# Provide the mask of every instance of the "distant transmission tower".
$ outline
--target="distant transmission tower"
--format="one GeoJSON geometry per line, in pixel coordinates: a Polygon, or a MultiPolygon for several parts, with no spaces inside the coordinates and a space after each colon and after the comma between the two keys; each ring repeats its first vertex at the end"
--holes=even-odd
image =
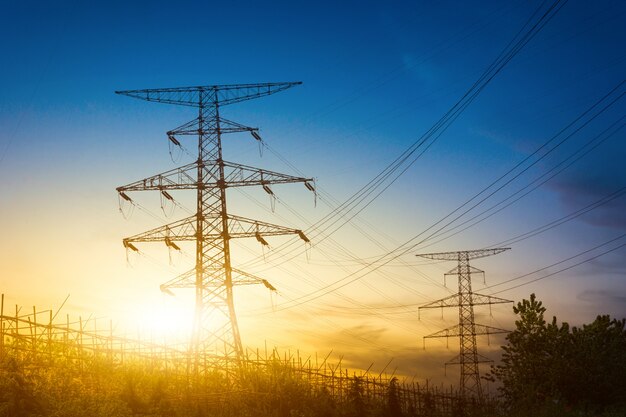
{"type": "Polygon", "coordinates": [[[422,257],[437,260],[458,261],[458,266],[443,276],[458,275],[458,293],[448,297],[429,303],[418,308],[417,310],[450,307],[458,307],[459,315],[459,324],[423,337],[425,338],[460,337],[460,353],[445,365],[457,364],[461,367],[460,384],[460,391],[462,398],[475,398],[481,402],[483,396],[479,374],[478,363],[491,361],[487,358],[477,353],[476,336],[503,333],[509,333],[505,330],[475,323],[474,318],[474,306],[508,303],[513,301],[495,297],[473,293],[471,285],[471,275],[485,272],[471,266],[469,260],[498,254],[511,248],[497,248],[477,250],[439,253],[421,254],[415,255],[422,257]]]}
{"type": "Polygon", "coordinates": [[[131,250],[138,251],[134,243],[162,241],[171,249],[180,249],[174,241],[195,241],[195,268],[161,285],[161,291],[171,294],[173,288],[195,288],[195,312],[191,348],[195,356],[195,372],[207,368],[207,358],[212,356],[211,365],[223,360],[225,367],[235,359],[240,365],[243,354],[243,349],[233,301],[233,286],[261,283],[271,290],[275,290],[267,281],[234,268],[231,264],[230,241],[235,238],[254,237],[263,245],[268,245],[263,236],[295,234],[308,243],[307,237],[301,231],[229,214],[227,210],[226,190],[231,187],[260,186],[272,196],[271,184],[303,182],[309,190],[315,191],[311,179],[291,176],[225,161],[222,155],[222,134],[248,131],[256,140],[261,141],[258,130],[223,118],[219,112],[224,106],[273,94],[300,84],[300,82],[224,85],[121,91],[115,93],[149,101],[198,108],[198,117],[166,133],[173,145],[182,146],[177,137],[188,135],[198,137],[197,161],[117,188],[122,199],[132,201],[126,192],[153,190],[161,192],[163,197],[172,200],[169,190],[196,190],[196,210],[194,215],[134,236],[123,239],[124,246],[131,250]]]}

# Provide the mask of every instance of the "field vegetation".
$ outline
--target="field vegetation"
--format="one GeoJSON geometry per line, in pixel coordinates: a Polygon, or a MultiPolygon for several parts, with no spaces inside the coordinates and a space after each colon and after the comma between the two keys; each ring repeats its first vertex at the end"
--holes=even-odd
{"type": "Polygon", "coordinates": [[[204,372],[201,376],[156,364],[151,360],[129,358],[122,363],[112,360],[110,355],[94,354],[67,340],[33,345],[32,339],[4,336],[0,361],[0,417],[72,417],[79,416],[102,417],[259,417],[353,417],[534,416],[594,416],[611,417],[626,416],[626,319],[618,320],[599,315],[592,323],[577,327],[544,319],[545,307],[532,294],[530,299],[521,301],[513,308],[518,317],[515,330],[508,335],[501,362],[485,376],[500,387],[497,397],[487,399],[483,405],[471,400],[463,401],[451,392],[445,393],[403,384],[396,378],[374,381],[355,375],[330,380],[308,373],[275,355],[245,367],[236,373],[220,371],[204,372]]]}

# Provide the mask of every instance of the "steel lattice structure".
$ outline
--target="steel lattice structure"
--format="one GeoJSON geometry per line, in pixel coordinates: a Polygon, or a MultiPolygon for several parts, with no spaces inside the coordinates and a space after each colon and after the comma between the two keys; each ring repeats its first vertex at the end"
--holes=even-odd
{"type": "Polygon", "coordinates": [[[172,294],[171,288],[195,288],[195,313],[191,348],[195,353],[195,371],[206,369],[205,360],[209,352],[223,358],[225,362],[241,361],[243,349],[234,306],[233,286],[260,283],[274,291],[273,286],[263,279],[233,268],[231,264],[230,241],[235,238],[254,237],[263,244],[267,244],[263,236],[294,234],[309,242],[302,231],[229,214],[227,207],[226,191],[228,187],[261,186],[271,194],[270,184],[303,182],[309,190],[314,191],[311,178],[296,177],[225,161],[222,154],[222,134],[248,131],[256,140],[261,140],[257,129],[222,118],[220,112],[223,106],[273,94],[301,84],[300,82],[223,85],[120,91],[115,93],[149,101],[198,108],[198,117],[167,133],[168,139],[176,145],[181,145],[177,137],[187,135],[198,136],[197,161],[117,188],[122,198],[131,201],[126,192],[152,190],[159,191],[169,198],[168,190],[196,190],[196,211],[194,215],[122,240],[126,248],[138,250],[134,243],[161,241],[171,248],[180,249],[174,241],[195,241],[195,268],[161,285],[161,291],[172,294]]]}
{"type": "Polygon", "coordinates": [[[428,335],[423,338],[459,337],[460,341],[460,353],[445,365],[457,364],[461,367],[460,384],[460,393],[463,398],[473,397],[482,402],[483,396],[478,367],[478,363],[491,362],[488,358],[478,354],[476,336],[503,333],[509,333],[505,330],[475,323],[474,316],[474,306],[507,303],[512,301],[487,295],[472,293],[471,275],[484,272],[470,265],[470,260],[498,254],[511,248],[496,248],[476,250],[439,253],[421,254],[415,255],[422,257],[435,260],[458,261],[458,266],[444,275],[458,275],[458,292],[448,297],[421,306],[418,310],[449,307],[458,307],[459,315],[459,324],[428,335]]]}

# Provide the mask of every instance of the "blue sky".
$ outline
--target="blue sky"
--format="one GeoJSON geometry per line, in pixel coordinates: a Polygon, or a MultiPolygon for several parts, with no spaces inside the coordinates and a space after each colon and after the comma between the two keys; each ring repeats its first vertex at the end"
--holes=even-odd
{"type": "MultiPolygon", "coordinates": [[[[227,108],[227,118],[258,127],[268,144],[306,175],[316,177],[319,187],[341,202],[366,183],[420,136],[467,90],[540,4],[536,2],[340,2],[279,3],[147,2],[21,2],[4,2],[0,23],[0,88],[0,176],[0,210],[5,237],[0,245],[0,288],[17,302],[57,305],[70,293],[73,311],[93,311],[116,318],[162,303],[157,285],[189,267],[184,258],[172,267],[162,247],[128,268],[120,239],[159,223],[139,210],[127,222],[118,214],[115,187],[172,168],[165,132],[195,117],[192,111],[115,96],[115,90],[196,85],[300,80],[305,84],[277,95],[227,108]],[[131,308],[140,293],[150,302],[131,308]]],[[[323,287],[355,271],[357,260],[346,258],[338,247],[349,247],[358,260],[378,255],[426,229],[518,163],[624,79],[626,72],[626,3],[618,1],[569,1],[543,31],[514,58],[442,137],[401,178],[357,217],[357,227],[346,226],[293,262],[275,270],[271,262],[284,256],[277,250],[264,254],[253,242],[236,254],[257,273],[271,275],[283,294],[277,304],[323,287]],[[375,236],[384,250],[362,236],[362,229],[375,236]],[[302,275],[310,284],[293,283],[302,275]]],[[[581,208],[626,185],[624,130],[620,130],[576,163],[526,197],[478,225],[421,251],[446,251],[483,247],[525,233],[581,208]]],[[[268,319],[260,325],[246,324],[246,308],[239,308],[244,337],[255,343],[265,338],[280,346],[307,346],[321,351],[345,342],[355,357],[368,357],[373,346],[382,345],[397,357],[411,357],[416,339],[454,322],[455,313],[429,323],[417,322],[414,315],[401,316],[402,329],[379,316],[345,316],[346,299],[334,293],[268,319]],[[329,315],[326,322],[310,322],[317,313],[329,315]],[[299,329],[302,338],[295,340],[286,328],[299,329]]],[[[620,236],[626,230],[626,201],[623,196],[561,226],[513,245],[512,251],[478,262],[491,285],[540,269],[620,236]]],[[[596,314],[626,315],[623,248],[552,277],[497,295],[517,300],[533,292],[561,319],[577,323],[592,320],[596,314]]],[[[340,290],[373,306],[425,302],[445,296],[447,291],[407,267],[395,263],[340,290]],[[385,279],[391,275],[416,293],[411,295],[385,279]]],[[[280,203],[274,214],[264,193],[232,196],[231,211],[306,229],[331,210],[321,202],[314,208],[311,196],[298,186],[276,189],[280,198],[310,223],[305,225],[280,203]]],[[[491,200],[496,202],[551,169],[624,115],[623,98],[491,200]]],[[[267,149],[260,159],[256,145],[249,137],[228,138],[226,159],[294,174],[293,170],[267,149]]],[[[244,289],[242,297],[267,310],[270,298],[261,290],[244,289]]],[[[417,267],[428,279],[440,283],[447,265],[417,267]]],[[[502,307],[494,317],[502,327],[513,321],[509,307],[502,307]]],[[[142,196],[144,203],[160,216],[158,197],[142,196]]],[[[584,256],[546,270],[544,275],[582,260],[584,256]]],[[[402,262],[418,263],[411,253],[402,262]]],[[[179,164],[190,162],[185,154],[179,164]]]]}

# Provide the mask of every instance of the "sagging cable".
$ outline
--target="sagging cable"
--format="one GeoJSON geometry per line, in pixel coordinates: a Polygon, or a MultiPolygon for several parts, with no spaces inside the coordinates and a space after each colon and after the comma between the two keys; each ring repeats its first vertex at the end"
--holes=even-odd
{"type": "Polygon", "coordinates": [[[139,253],[139,249],[131,243],[125,240],[123,240],[123,246],[125,247],[126,251],[126,258],[127,266],[132,267],[132,265],[130,261],[129,252],[129,251],[133,251],[137,253],[139,253]]]}
{"type": "Polygon", "coordinates": [[[263,155],[264,142],[258,133],[257,130],[250,130],[250,132],[254,139],[257,140],[259,148],[259,154],[261,158],[263,155]]]}
{"type": "Polygon", "coordinates": [[[172,259],[172,250],[178,251],[179,255],[178,259],[180,259],[181,249],[169,236],[170,230],[168,226],[166,229],[166,235],[164,239],[164,242],[168,249],[168,253],[169,263],[171,265],[175,264],[174,263],[172,259]]]}
{"type": "Polygon", "coordinates": [[[165,190],[161,188],[160,197],[160,201],[161,209],[163,212],[165,217],[168,218],[172,216],[176,207],[176,203],[174,199],[171,194],[170,194],[165,190]],[[168,201],[171,203],[168,208],[168,201]]]}
{"type": "Polygon", "coordinates": [[[310,260],[310,254],[311,244],[310,239],[306,236],[302,230],[296,230],[296,232],[302,241],[303,240],[305,243],[305,255],[308,263],[310,260]]]}
{"type": "Polygon", "coordinates": [[[132,215],[134,211],[135,204],[131,198],[126,194],[122,191],[118,191],[118,203],[119,211],[122,215],[125,220],[128,220],[132,215]],[[130,207],[125,214],[125,207],[130,207]]]}
{"type": "Polygon", "coordinates": [[[270,199],[270,203],[271,211],[275,212],[276,201],[276,197],[275,195],[269,186],[265,183],[263,183],[262,186],[263,190],[269,195],[270,199]]]}
{"type": "Polygon", "coordinates": [[[265,260],[265,247],[268,247],[269,249],[269,245],[268,243],[260,234],[257,229],[257,231],[255,233],[255,237],[257,241],[261,243],[262,247],[262,251],[264,262],[265,260]]]}
{"type": "Polygon", "coordinates": [[[178,163],[182,156],[182,154],[185,150],[181,144],[172,134],[168,133],[167,137],[169,141],[168,144],[168,148],[170,157],[173,163],[178,163]],[[174,151],[174,147],[176,147],[178,151],[174,151]]]}
{"type": "MultiPolygon", "coordinates": [[[[317,193],[315,184],[312,185],[310,182],[306,181],[305,180],[304,184],[306,188],[314,193],[314,207],[316,207],[317,201],[317,193]]],[[[313,180],[314,182],[316,181],[314,180],[313,180]]]]}

